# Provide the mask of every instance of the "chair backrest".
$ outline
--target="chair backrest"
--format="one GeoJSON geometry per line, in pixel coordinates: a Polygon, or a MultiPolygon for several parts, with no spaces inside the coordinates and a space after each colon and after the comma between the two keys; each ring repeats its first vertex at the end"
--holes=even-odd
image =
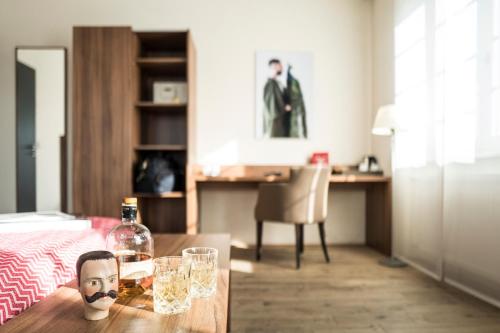
{"type": "Polygon", "coordinates": [[[294,192],[294,197],[301,198],[302,204],[300,205],[303,211],[301,213],[303,223],[321,222],[325,220],[327,215],[328,199],[328,191],[331,169],[325,166],[315,166],[314,165],[296,168],[292,168],[290,179],[290,190],[294,192]]]}

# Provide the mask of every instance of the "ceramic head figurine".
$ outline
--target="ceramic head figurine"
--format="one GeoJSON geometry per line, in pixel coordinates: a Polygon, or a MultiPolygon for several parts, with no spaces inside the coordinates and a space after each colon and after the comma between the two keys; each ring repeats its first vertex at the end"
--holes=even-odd
{"type": "Polygon", "coordinates": [[[109,309],[114,302],[117,296],[118,286],[118,269],[117,262],[113,254],[107,251],[92,251],[83,254],[79,257],[76,266],[79,288],[84,304],[84,315],[87,320],[98,320],[106,318],[109,313],[109,309]]]}

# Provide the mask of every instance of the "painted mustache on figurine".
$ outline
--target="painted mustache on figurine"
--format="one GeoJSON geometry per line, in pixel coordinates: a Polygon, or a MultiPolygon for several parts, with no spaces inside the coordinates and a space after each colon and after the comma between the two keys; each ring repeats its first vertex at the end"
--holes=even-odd
{"type": "Polygon", "coordinates": [[[114,290],[110,290],[110,291],[106,293],[104,292],[97,292],[90,296],[85,296],[85,298],[88,303],[92,303],[101,298],[108,296],[113,299],[116,299],[117,295],[117,291],[114,290]]]}

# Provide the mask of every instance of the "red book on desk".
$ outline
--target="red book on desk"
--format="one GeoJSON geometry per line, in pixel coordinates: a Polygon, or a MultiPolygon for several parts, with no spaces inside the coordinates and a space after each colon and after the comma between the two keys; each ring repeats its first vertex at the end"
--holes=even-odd
{"type": "Polygon", "coordinates": [[[310,161],[311,164],[321,164],[328,165],[329,163],[329,153],[327,152],[316,152],[312,154],[310,161]]]}

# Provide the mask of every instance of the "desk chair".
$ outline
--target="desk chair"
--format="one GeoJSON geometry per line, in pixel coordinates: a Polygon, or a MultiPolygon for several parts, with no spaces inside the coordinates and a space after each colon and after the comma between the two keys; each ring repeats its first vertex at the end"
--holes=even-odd
{"type": "Polygon", "coordinates": [[[259,262],[261,255],[263,224],[264,221],[272,222],[289,223],[295,225],[296,243],[296,268],[300,269],[300,256],[304,249],[304,225],[318,223],[321,243],[326,262],[330,262],[325,237],[324,223],[327,215],[328,190],[330,173],[330,167],[309,166],[298,168],[292,168],[289,183],[263,183],[259,185],[258,201],[255,210],[255,216],[257,223],[257,235],[256,258],[259,262]]]}

